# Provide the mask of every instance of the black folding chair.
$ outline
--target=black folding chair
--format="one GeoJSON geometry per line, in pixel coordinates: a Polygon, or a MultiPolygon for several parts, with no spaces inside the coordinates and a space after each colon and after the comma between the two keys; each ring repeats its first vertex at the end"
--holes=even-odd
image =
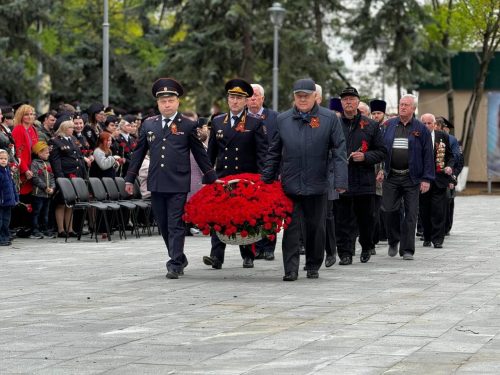
{"type": "MultiPolygon", "coordinates": [[[[72,178],[71,182],[77,194],[79,202],[88,204],[88,208],[89,228],[92,234],[95,238],[96,242],[98,242],[98,233],[102,223],[104,220],[104,223],[108,240],[111,241],[111,229],[108,218],[108,212],[112,211],[112,207],[102,202],[92,201],[90,199],[90,195],[86,181],[81,178],[72,178]]],[[[84,221],[82,219],[81,227],[78,232],[78,239],[80,239],[84,221]]]]}
{"type": "Polygon", "coordinates": [[[134,186],[133,195],[134,199],[140,200],[148,204],[149,206],[149,211],[147,220],[149,221],[151,229],[151,233],[154,233],[154,229],[157,225],[156,220],[152,211],[152,203],[150,198],[143,198],[142,195],[139,181],[137,178],[134,182],[134,186]]]}
{"type": "Polygon", "coordinates": [[[143,234],[145,229],[149,237],[151,234],[150,222],[149,218],[151,210],[151,202],[141,199],[137,199],[132,195],[128,194],[125,189],[125,182],[124,178],[120,177],[116,177],[115,181],[122,201],[130,201],[137,206],[136,211],[136,224],[139,228],[140,225],[143,229],[143,234]],[[139,218],[139,213],[143,213],[144,218],[143,224],[139,218]]]}
{"type": "Polygon", "coordinates": [[[112,218],[110,228],[113,229],[114,224],[116,224],[118,228],[120,238],[126,238],[126,231],[124,219],[122,213],[121,207],[117,203],[109,201],[107,193],[102,182],[99,178],[94,177],[90,177],[89,181],[92,193],[96,201],[106,204],[112,213],[112,218]]]}
{"type": "Polygon", "coordinates": [[[133,202],[121,199],[120,193],[114,179],[109,177],[103,177],[102,180],[104,186],[107,192],[109,201],[119,204],[125,212],[121,214],[127,218],[126,222],[128,223],[128,218],[130,217],[132,224],[132,235],[135,231],[136,238],[140,237],[137,225],[137,205],[133,202]]]}
{"type": "MultiPolygon", "coordinates": [[[[76,192],[69,178],[60,177],[56,179],[56,181],[58,186],[63,197],[64,203],[66,207],[71,208],[70,222],[72,221],[73,217],[74,210],[82,210],[83,214],[82,224],[83,222],[89,206],[89,204],[84,202],[79,202],[76,192]]],[[[66,235],[65,242],[67,242],[68,238],[69,228],[64,227],[66,235]]],[[[82,238],[81,237],[81,229],[78,233],[78,239],[82,238]]]]}

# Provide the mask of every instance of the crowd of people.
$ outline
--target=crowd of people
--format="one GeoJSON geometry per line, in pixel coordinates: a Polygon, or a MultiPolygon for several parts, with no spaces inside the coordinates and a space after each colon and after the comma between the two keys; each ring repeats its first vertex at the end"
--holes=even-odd
{"type": "MultiPolygon", "coordinates": [[[[323,106],[322,88],[310,79],[299,79],[293,86],[293,102],[289,110],[279,113],[264,107],[265,93],[261,85],[240,79],[229,80],[226,85],[228,111],[205,119],[190,111],[179,112],[180,99],[184,93],[182,85],[173,78],[162,78],[153,83],[152,92],[160,113],[144,119],[136,115],[122,113],[118,115],[101,104],[93,104],[83,113],[66,104],[37,117],[32,105],[24,104],[16,108],[2,107],[0,114],[0,179],[2,195],[0,205],[0,246],[8,246],[17,235],[35,239],[77,236],[73,228],[71,207],[65,205],[56,183],[56,178],[124,177],[126,191],[131,194],[138,179],[144,197],[151,200],[155,220],[168,250],[167,279],[179,279],[188,263],[184,250],[184,237],[198,232],[196,228],[186,226],[182,219],[185,201],[205,183],[221,183],[220,178],[241,173],[260,173],[264,182],[281,181],[284,191],[293,203],[292,219],[283,236],[284,282],[298,279],[300,254],[305,254],[305,268],[308,279],[318,278],[320,266],[330,267],[338,261],[343,266],[352,264],[357,240],[361,246],[360,263],[366,263],[376,254],[375,245],[388,240],[388,255],[393,257],[399,254],[405,260],[413,260],[415,253],[415,238],[421,237],[424,246],[442,247],[453,223],[454,187],[464,162],[458,142],[449,132],[453,126],[444,118],[428,113],[416,118],[417,98],[409,94],[402,96],[397,114],[386,114],[386,101],[377,99],[364,103],[355,87],[347,87],[339,93],[339,97],[330,99],[328,108],[323,106]]],[[[253,245],[241,245],[240,250],[244,268],[254,267],[254,259],[274,260],[276,240],[265,238],[253,245]]],[[[210,254],[203,257],[203,263],[215,269],[222,269],[226,244],[213,234],[210,254]]]]}

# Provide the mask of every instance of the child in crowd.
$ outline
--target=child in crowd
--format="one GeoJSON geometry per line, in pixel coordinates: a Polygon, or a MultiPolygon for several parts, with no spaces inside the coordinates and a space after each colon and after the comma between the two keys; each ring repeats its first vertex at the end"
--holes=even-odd
{"type": "Polygon", "coordinates": [[[9,229],[11,214],[11,210],[17,203],[19,199],[13,178],[9,166],[8,168],[9,154],[6,150],[0,149],[0,246],[7,246],[11,245],[11,239],[9,229]]]}
{"type": "Polygon", "coordinates": [[[49,215],[49,210],[50,202],[55,190],[55,178],[50,163],[48,162],[49,154],[49,146],[44,141],[38,141],[32,148],[33,154],[37,155],[32,161],[31,167],[33,188],[32,192],[33,196],[32,233],[30,238],[39,239],[45,236],[51,238],[56,236],[48,231],[49,215]],[[42,235],[40,228],[44,229],[42,235]]]}

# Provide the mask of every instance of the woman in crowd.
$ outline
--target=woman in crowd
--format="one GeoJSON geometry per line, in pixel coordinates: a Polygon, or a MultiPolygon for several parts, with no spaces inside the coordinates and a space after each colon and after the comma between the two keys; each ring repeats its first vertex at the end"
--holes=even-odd
{"type": "Polygon", "coordinates": [[[116,175],[116,171],[125,160],[118,155],[114,155],[111,149],[112,141],[112,135],[108,132],[103,132],[99,137],[98,143],[96,148],[93,153],[94,161],[91,166],[90,171],[90,176],[100,178],[105,177],[109,177],[114,178],[116,175]]]}
{"type": "Polygon", "coordinates": [[[97,141],[102,130],[101,126],[106,121],[106,115],[104,111],[104,106],[99,103],[94,103],[88,108],[87,112],[89,116],[89,122],[85,126],[83,132],[88,141],[92,150],[97,146],[97,141]]]}
{"type": "Polygon", "coordinates": [[[86,170],[86,176],[94,159],[93,154],[93,150],[90,145],[87,139],[83,133],[84,125],[84,119],[80,113],[76,113],[73,117],[74,128],[73,135],[76,139],[76,143],[79,147],[81,152],[82,152],[87,169],[86,170]]]}
{"type": "MultiPolygon", "coordinates": [[[[84,158],[76,139],[73,135],[74,127],[73,121],[68,119],[62,122],[56,132],[55,136],[51,139],[50,144],[52,148],[50,155],[50,160],[55,178],[62,177],[70,178],[75,177],[86,178],[86,170],[84,158]]],[[[66,237],[66,230],[69,237],[77,237],[73,230],[73,224],[71,218],[71,208],[66,207],[61,196],[58,194],[55,213],[58,230],[58,237],[66,237]]]]}
{"type": "Polygon", "coordinates": [[[9,166],[12,173],[17,190],[19,186],[19,162],[16,156],[15,149],[15,142],[12,133],[13,119],[14,115],[11,107],[4,107],[0,109],[0,149],[7,150],[9,157],[9,166]]]}
{"type": "Polygon", "coordinates": [[[32,197],[32,174],[31,169],[32,154],[31,150],[32,146],[38,142],[38,135],[34,125],[36,117],[35,109],[31,105],[23,104],[16,111],[14,117],[14,127],[12,131],[12,137],[14,141],[15,152],[16,156],[19,161],[19,180],[20,184],[19,191],[19,199],[21,206],[14,211],[12,227],[19,227],[22,229],[18,231],[18,236],[23,237],[28,237],[31,233],[30,225],[26,225],[26,223],[31,223],[32,197]]]}

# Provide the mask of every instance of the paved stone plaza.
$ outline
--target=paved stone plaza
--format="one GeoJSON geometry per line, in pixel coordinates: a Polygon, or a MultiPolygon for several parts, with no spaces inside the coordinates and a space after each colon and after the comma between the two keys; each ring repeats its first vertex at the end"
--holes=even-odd
{"type": "Polygon", "coordinates": [[[329,269],[321,268],[319,280],[308,280],[302,270],[296,282],[284,283],[280,249],[274,262],[258,260],[254,269],[242,269],[238,248],[229,246],[223,269],[218,271],[203,265],[200,258],[209,253],[210,240],[205,237],[191,237],[186,239],[186,250],[190,263],[181,280],[165,279],[165,248],[159,236],[96,243],[87,238],[83,240],[16,240],[13,247],[0,248],[0,374],[267,374],[500,374],[500,196],[474,196],[456,198],[456,220],[451,236],[447,237],[443,249],[424,248],[418,240],[414,262],[388,257],[386,244],[377,248],[378,253],[368,264],[361,264],[357,256],[352,266],[335,265],[329,269]]]}

